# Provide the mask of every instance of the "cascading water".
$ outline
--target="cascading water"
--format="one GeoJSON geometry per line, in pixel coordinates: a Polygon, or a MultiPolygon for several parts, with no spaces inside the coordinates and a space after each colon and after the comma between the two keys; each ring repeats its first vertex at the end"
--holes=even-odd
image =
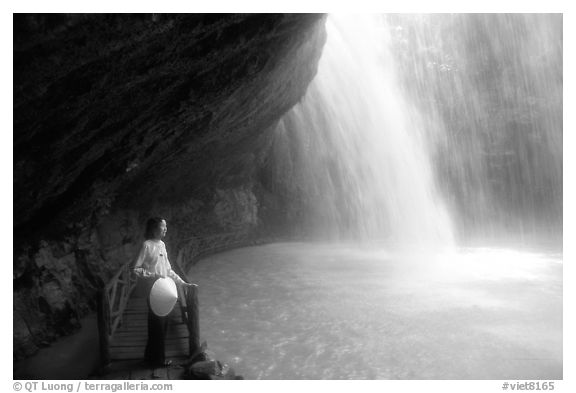
{"type": "Polygon", "coordinates": [[[402,88],[425,116],[435,149],[433,160],[439,183],[449,205],[461,240],[474,238],[484,244],[495,239],[527,245],[536,243],[561,241],[562,229],[562,16],[557,14],[432,14],[428,15],[390,15],[386,17],[393,36],[393,52],[402,70],[400,74],[402,88]]]}
{"type": "Polygon", "coordinates": [[[301,177],[293,180],[302,185],[311,202],[312,211],[308,219],[319,232],[329,230],[340,239],[352,238],[410,246],[443,246],[452,244],[452,232],[450,219],[436,189],[429,156],[428,145],[424,139],[423,125],[419,114],[406,98],[400,88],[393,56],[389,49],[391,40],[382,18],[361,16],[345,17],[330,16],[327,21],[327,40],[319,66],[318,73],[302,102],[283,118],[278,128],[278,138],[286,138],[288,133],[297,140],[301,163],[301,177]]]}
{"type": "Polygon", "coordinates": [[[407,15],[355,16],[329,16],[327,23],[327,40],[316,77],[303,100],[282,119],[277,129],[274,155],[282,165],[275,165],[279,179],[291,173],[295,190],[289,197],[292,205],[301,203],[305,212],[300,221],[316,235],[329,233],[333,238],[370,240],[408,246],[449,245],[456,234],[459,240],[476,237],[482,242],[498,239],[521,239],[524,244],[546,238],[555,242],[562,237],[562,118],[561,15],[407,15]]]}

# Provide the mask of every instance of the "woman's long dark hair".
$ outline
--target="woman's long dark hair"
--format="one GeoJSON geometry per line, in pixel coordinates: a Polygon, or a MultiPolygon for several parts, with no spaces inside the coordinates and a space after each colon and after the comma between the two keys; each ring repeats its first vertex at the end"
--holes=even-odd
{"type": "Polygon", "coordinates": [[[156,231],[159,227],[164,218],[160,217],[153,217],[148,219],[146,224],[145,239],[147,240],[156,238],[155,237],[155,233],[156,231]]]}

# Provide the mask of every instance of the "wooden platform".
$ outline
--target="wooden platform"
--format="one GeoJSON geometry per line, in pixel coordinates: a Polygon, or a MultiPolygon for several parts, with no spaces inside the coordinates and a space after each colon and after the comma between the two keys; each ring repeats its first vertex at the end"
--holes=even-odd
{"type": "Polygon", "coordinates": [[[173,380],[184,379],[185,370],[184,366],[185,358],[172,358],[174,363],[169,367],[153,368],[144,363],[142,360],[131,360],[117,361],[112,363],[105,374],[94,377],[94,379],[117,380],[148,380],[152,379],[173,380]]]}
{"type": "Polygon", "coordinates": [[[170,315],[169,319],[165,342],[165,354],[167,360],[172,360],[173,364],[169,367],[153,368],[143,361],[144,353],[147,340],[147,323],[148,313],[146,299],[141,297],[131,297],[123,314],[122,323],[116,331],[110,343],[110,352],[111,362],[105,374],[99,378],[108,379],[138,380],[147,379],[181,379],[184,372],[183,364],[187,361],[189,348],[189,335],[187,326],[182,320],[180,313],[180,307],[178,303],[170,315]]]}
{"type": "MultiPolygon", "coordinates": [[[[129,301],[125,310],[121,325],[115,333],[110,345],[111,362],[127,360],[140,360],[143,358],[147,339],[147,321],[148,315],[146,299],[133,297],[129,301]]],[[[169,319],[165,342],[165,353],[167,358],[183,358],[188,356],[188,337],[189,335],[187,327],[181,319],[179,312],[180,306],[177,304],[171,314],[169,314],[169,319]]]]}
{"type": "MultiPolygon", "coordinates": [[[[178,302],[169,315],[165,340],[165,359],[173,362],[170,367],[152,368],[144,359],[148,333],[148,314],[147,297],[150,291],[149,282],[137,280],[129,261],[123,265],[103,288],[99,290],[97,297],[100,366],[95,378],[104,379],[182,379],[184,375],[184,365],[200,353],[202,349],[199,336],[199,319],[197,286],[178,287],[178,302]]],[[[172,265],[176,273],[187,282],[189,281],[178,260],[172,265]]]]}

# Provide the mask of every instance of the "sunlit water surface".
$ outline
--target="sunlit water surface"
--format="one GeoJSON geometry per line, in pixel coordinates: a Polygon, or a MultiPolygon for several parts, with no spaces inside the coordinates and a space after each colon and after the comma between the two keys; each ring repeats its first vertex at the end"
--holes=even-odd
{"type": "Polygon", "coordinates": [[[270,245],[238,249],[206,258],[191,269],[191,277],[200,285],[201,335],[217,358],[227,363],[248,379],[562,379],[562,255],[489,248],[462,249],[459,253],[418,254],[392,253],[388,251],[329,244],[278,243],[270,245]]]}

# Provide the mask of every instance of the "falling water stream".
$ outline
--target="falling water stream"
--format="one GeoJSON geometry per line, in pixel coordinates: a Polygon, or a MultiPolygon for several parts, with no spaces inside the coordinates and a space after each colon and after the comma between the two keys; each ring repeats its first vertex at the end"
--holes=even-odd
{"type": "MultiPolygon", "coordinates": [[[[561,184],[561,122],[557,122],[557,79],[539,78],[539,89],[531,89],[531,74],[512,60],[511,67],[524,76],[525,91],[534,93],[529,111],[509,110],[515,117],[499,130],[492,127],[506,102],[514,103],[523,96],[521,87],[507,88],[498,96],[490,95],[489,106],[477,90],[488,83],[473,72],[468,78],[449,55],[451,45],[435,36],[442,26],[407,16],[409,30],[393,26],[395,16],[329,16],[326,27],[328,36],[317,74],[304,99],[283,118],[277,129],[273,154],[277,159],[272,169],[280,177],[292,179],[303,207],[302,232],[322,241],[278,244],[234,250],[207,258],[194,266],[189,274],[200,284],[201,334],[215,354],[249,379],[562,379],[562,248],[545,249],[524,242],[520,248],[511,241],[465,248],[459,241],[466,225],[491,222],[522,222],[505,228],[526,228],[527,218],[536,228],[538,203],[556,215],[561,184]],[[510,185],[519,187],[516,210],[508,209],[510,185]],[[434,62],[429,59],[433,41],[447,57],[434,62]],[[423,68],[407,67],[409,56],[425,59],[423,68]],[[538,115],[552,111],[552,115],[537,123],[538,115]],[[503,148],[490,150],[490,145],[509,143],[503,148]],[[467,99],[475,104],[464,112],[467,99]],[[442,91],[452,96],[444,103],[442,91]]],[[[553,29],[557,20],[530,16],[543,23],[521,23],[517,26],[536,26],[534,35],[519,31],[512,35],[510,50],[553,29]]],[[[478,37],[473,39],[480,47],[466,46],[479,61],[488,57],[478,37]]],[[[484,39],[493,52],[502,36],[489,30],[484,39]]],[[[498,17],[480,16],[482,28],[498,26],[498,17]]],[[[473,17],[459,17],[467,27],[475,24],[473,17]]],[[[545,60],[534,54],[524,59],[534,63],[545,60]]],[[[558,226],[558,219],[550,219],[544,227],[558,226]]],[[[501,63],[492,69],[508,76],[501,63]]],[[[500,26],[516,26],[513,17],[500,26]]],[[[465,42],[467,35],[452,41],[465,42]]]]}
{"type": "Polygon", "coordinates": [[[328,37],[319,66],[318,74],[311,84],[302,102],[283,118],[279,126],[278,133],[292,133],[301,150],[305,175],[299,180],[313,197],[311,219],[323,232],[328,228],[337,231],[338,238],[352,238],[413,247],[449,246],[454,241],[450,219],[436,187],[429,154],[423,131],[424,124],[416,109],[405,97],[400,87],[393,56],[390,52],[390,38],[382,19],[368,16],[340,17],[331,16],[326,25],[328,37]]]}

